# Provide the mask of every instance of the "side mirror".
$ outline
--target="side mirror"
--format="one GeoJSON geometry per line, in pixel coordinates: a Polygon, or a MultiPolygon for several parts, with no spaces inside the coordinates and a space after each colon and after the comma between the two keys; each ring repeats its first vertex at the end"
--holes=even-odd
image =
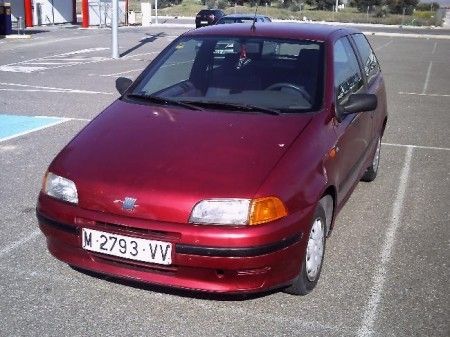
{"type": "Polygon", "coordinates": [[[122,95],[123,95],[133,82],[132,80],[124,77],[120,77],[116,79],[116,81],[115,85],[118,92],[122,95]]]}
{"type": "Polygon", "coordinates": [[[373,94],[352,94],[344,104],[339,107],[339,114],[342,116],[349,114],[357,113],[367,111],[374,111],[377,107],[377,96],[373,94]]]}

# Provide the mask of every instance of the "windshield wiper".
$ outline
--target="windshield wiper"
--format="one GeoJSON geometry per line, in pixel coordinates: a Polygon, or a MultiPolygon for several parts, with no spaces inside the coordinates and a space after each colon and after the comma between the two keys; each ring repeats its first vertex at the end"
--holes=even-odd
{"type": "Polygon", "coordinates": [[[128,97],[142,99],[146,100],[156,104],[168,105],[179,106],[187,108],[191,110],[203,110],[198,107],[191,104],[180,101],[170,99],[163,97],[151,95],[141,94],[130,94],[126,96],[128,97]]]}
{"type": "Polygon", "coordinates": [[[197,105],[205,107],[210,107],[220,109],[242,110],[252,112],[259,112],[272,115],[278,115],[281,113],[279,110],[248,104],[243,104],[227,102],[211,101],[183,101],[191,105],[197,105]]]}

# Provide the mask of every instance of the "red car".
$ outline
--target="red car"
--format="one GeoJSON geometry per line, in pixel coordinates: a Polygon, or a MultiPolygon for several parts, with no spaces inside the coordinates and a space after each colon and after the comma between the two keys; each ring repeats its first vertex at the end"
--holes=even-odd
{"type": "Polygon", "coordinates": [[[307,24],[259,24],[214,25],[187,32],[172,43],[147,67],[134,83],[122,77],[116,84],[122,96],[85,127],[54,159],[45,176],[37,207],[37,216],[51,254],[72,266],[117,277],[170,287],[212,292],[235,293],[259,292],[280,287],[292,294],[306,294],[314,288],[319,279],[325,250],[325,240],[330,234],[336,217],[360,180],[371,181],[377,176],[381,141],[387,120],[385,88],[379,64],[366,38],[359,31],[328,26],[307,24]]]}

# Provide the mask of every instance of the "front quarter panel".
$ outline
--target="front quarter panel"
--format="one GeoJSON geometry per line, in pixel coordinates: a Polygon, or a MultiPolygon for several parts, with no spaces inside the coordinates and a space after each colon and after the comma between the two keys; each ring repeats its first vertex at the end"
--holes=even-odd
{"type": "Polygon", "coordinates": [[[325,110],[322,112],[316,115],[302,133],[296,139],[259,189],[257,197],[261,196],[274,195],[279,197],[284,201],[288,211],[288,216],[305,210],[310,209],[310,217],[318,201],[330,184],[327,173],[327,169],[329,158],[328,152],[334,147],[335,135],[331,120],[327,121],[325,110]]]}

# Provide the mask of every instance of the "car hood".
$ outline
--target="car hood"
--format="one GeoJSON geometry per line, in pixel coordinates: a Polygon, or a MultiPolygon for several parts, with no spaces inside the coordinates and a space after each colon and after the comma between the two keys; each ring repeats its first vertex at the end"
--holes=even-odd
{"type": "Polygon", "coordinates": [[[118,100],[98,116],[65,147],[51,165],[50,171],[73,180],[77,186],[80,208],[161,221],[186,222],[194,205],[201,200],[213,198],[252,198],[278,161],[312,118],[307,115],[286,116],[210,111],[199,111],[129,103],[118,100]],[[134,210],[128,211],[123,209],[123,203],[126,197],[136,199],[134,210]]]}

